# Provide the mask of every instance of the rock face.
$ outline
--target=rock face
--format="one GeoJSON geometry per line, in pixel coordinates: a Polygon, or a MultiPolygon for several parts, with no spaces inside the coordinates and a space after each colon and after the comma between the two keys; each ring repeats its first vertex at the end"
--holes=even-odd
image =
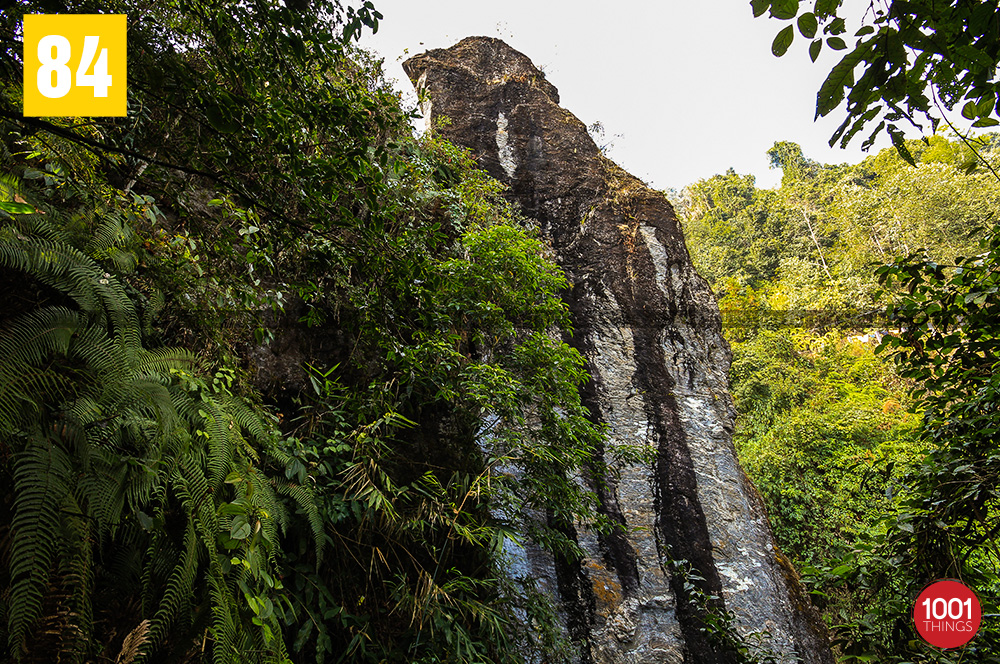
{"type": "Polygon", "coordinates": [[[521,572],[541,580],[559,598],[565,624],[585,663],[701,663],[742,661],[732,646],[732,632],[783,662],[833,663],[822,624],[801,591],[793,570],[775,546],[759,496],[738,465],[731,439],[734,417],[727,376],[731,358],[713,294],[693,269],[676,216],[668,201],[603,157],[580,120],[558,105],[558,92],[526,57],[495,38],[469,38],[446,50],[433,50],[408,60],[403,66],[415,85],[430,95],[423,112],[431,123],[443,115],[452,121],[439,131],[454,142],[470,148],[486,171],[509,186],[508,196],[540,225],[573,287],[564,295],[573,315],[574,333],[566,339],[587,357],[592,378],[581,395],[593,418],[608,425],[607,455],[613,446],[648,446],[656,451],[653,461],[626,463],[607,484],[594,483],[605,515],[620,527],[604,535],[582,528],[573,534],[587,555],[582,562],[559,561],[534,549],[511,551],[521,572]],[[712,616],[731,616],[730,628],[703,629],[712,616]]]}

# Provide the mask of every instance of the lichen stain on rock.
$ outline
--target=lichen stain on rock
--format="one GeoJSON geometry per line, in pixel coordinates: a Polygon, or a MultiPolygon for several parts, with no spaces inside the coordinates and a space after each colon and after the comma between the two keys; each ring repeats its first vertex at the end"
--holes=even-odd
{"type": "Polygon", "coordinates": [[[556,580],[568,631],[580,648],[580,663],[611,664],[661,662],[709,664],[738,661],[739,655],[705,636],[702,611],[681,576],[667,572],[679,558],[694,568],[693,586],[710,598],[708,610],[726,609],[736,616],[736,631],[747,638],[769,632],[768,648],[780,662],[833,663],[823,626],[792,575],[777,557],[764,509],[736,460],[731,438],[735,416],[728,390],[729,348],[721,334],[721,317],[711,291],[693,269],[676,215],[666,198],[601,155],[582,122],[559,105],[558,92],[524,56],[497,39],[478,37],[416,56],[403,64],[408,76],[430,97],[432,118],[447,116],[452,122],[440,130],[446,138],[470,149],[484,169],[509,187],[506,196],[535,221],[572,285],[563,296],[572,316],[573,332],[563,337],[586,357],[591,378],[581,389],[581,398],[594,421],[608,424],[608,436],[599,452],[606,459],[620,445],[644,445],[656,451],[654,461],[623,464],[610,482],[592,482],[601,514],[615,527],[596,533],[581,527],[571,534],[586,554],[580,563],[529,555],[536,576],[556,580]]]}
{"type": "Polygon", "coordinates": [[[589,558],[585,563],[592,586],[595,599],[597,612],[607,619],[620,604],[624,597],[621,584],[615,575],[610,572],[608,568],[589,558]]]}

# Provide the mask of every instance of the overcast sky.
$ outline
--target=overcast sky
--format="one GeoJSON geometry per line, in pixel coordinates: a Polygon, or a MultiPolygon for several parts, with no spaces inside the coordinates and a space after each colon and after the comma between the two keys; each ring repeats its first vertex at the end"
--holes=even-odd
{"type": "MultiPolygon", "coordinates": [[[[733,167],[738,173],[753,173],[762,188],[777,185],[781,171],[769,169],[766,152],[778,139],[800,143],[807,156],[825,163],[856,162],[863,158],[860,136],[850,150],[831,149],[826,142],[844,117],[841,108],[814,124],[815,94],[837,58],[832,52],[813,65],[806,52],[808,43],[799,36],[783,58],[774,58],[769,49],[774,36],[787,23],[771,19],[754,19],[748,0],[620,0],[599,2],[591,0],[373,0],[384,17],[377,35],[364,38],[361,44],[383,55],[388,75],[404,93],[412,89],[400,66],[406,49],[411,56],[432,48],[445,48],[470,35],[497,36],[527,55],[560,91],[561,104],[589,125],[599,120],[605,128],[606,141],[615,141],[608,154],[620,165],[657,188],[677,188],[733,167]]],[[[865,0],[847,0],[846,7],[865,7],[865,0]]],[[[848,25],[851,35],[860,24],[848,25]]]]}

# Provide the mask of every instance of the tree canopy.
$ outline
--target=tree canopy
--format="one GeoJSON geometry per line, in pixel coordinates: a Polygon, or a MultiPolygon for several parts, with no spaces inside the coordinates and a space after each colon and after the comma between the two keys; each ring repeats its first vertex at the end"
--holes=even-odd
{"type": "Polygon", "coordinates": [[[467,153],[431,135],[415,140],[398,96],[382,81],[378,64],[351,46],[360,29],[375,29],[381,17],[370,3],[262,0],[157,2],[19,1],[0,20],[0,276],[4,283],[0,321],[0,634],[12,661],[289,662],[520,662],[566,655],[555,610],[530,580],[508,575],[505,542],[524,537],[563,560],[580,555],[564,524],[596,521],[593,495],[572,478],[585,467],[598,478],[603,470],[591,457],[603,431],[586,417],[577,389],[586,378],[582,358],[552,331],[567,328],[568,310],[557,294],[567,283],[541,242],[467,153]],[[20,17],[26,13],[126,13],[130,16],[128,117],[24,119],[20,112],[20,17]]]}
{"type": "MultiPolygon", "coordinates": [[[[742,462],[766,500],[778,541],[798,564],[831,625],[840,655],[850,662],[993,661],[998,635],[989,623],[964,650],[940,654],[921,643],[912,629],[913,600],[924,585],[942,577],[958,577],[976,589],[988,612],[998,604],[998,420],[995,289],[998,275],[996,221],[1000,216],[1000,183],[980,163],[963,141],[940,133],[905,145],[915,165],[908,165],[895,148],[883,150],[854,166],[821,164],[808,158],[797,144],[778,141],[769,152],[774,165],[783,169],[782,185],[773,191],[756,189],[752,178],[731,171],[694,184],[684,192],[684,225],[693,261],[714,286],[735,358],[730,376],[739,416],[735,438],[742,462]]],[[[980,148],[990,157],[995,138],[985,135],[980,148]]]]}

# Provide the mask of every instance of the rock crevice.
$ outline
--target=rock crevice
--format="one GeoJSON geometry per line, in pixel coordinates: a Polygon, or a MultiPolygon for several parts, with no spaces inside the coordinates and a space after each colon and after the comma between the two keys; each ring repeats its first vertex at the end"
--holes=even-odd
{"type": "Polygon", "coordinates": [[[666,198],[603,157],[581,121],[559,106],[558,92],[524,55],[497,39],[475,37],[447,49],[429,51],[403,63],[412,81],[428,95],[423,109],[429,123],[444,115],[451,121],[439,130],[453,142],[470,148],[482,167],[509,187],[507,195],[538,223],[573,286],[565,295],[575,331],[566,339],[587,358],[591,379],[580,394],[593,420],[608,424],[607,450],[619,445],[643,445],[656,450],[653,462],[626,464],[608,486],[594,484],[604,514],[621,528],[602,535],[583,529],[572,533],[588,556],[576,564],[522,551],[525,572],[554,581],[570,635],[580,648],[580,661],[604,664],[651,662],[703,663],[740,661],[731,646],[704,629],[706,613],[731,613],[742,638],[759,639],[780,661],[832,664],[833,660],[821,623],[782,564],[762,507],[736,459],[731,439],[734,415],[728,388],[729,349],[721,334],[721,319],[712,292],[693,269],[676,215],[666,198]]]}

